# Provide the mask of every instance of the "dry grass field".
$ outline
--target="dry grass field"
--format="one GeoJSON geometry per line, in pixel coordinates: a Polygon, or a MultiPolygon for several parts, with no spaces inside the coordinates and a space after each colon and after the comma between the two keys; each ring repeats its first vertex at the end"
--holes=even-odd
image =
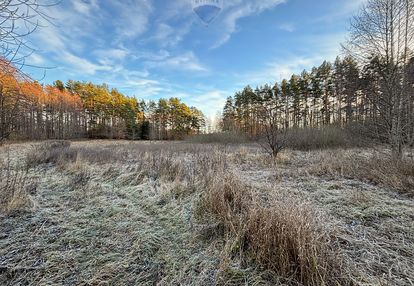
{"type": "Polygon", "coordinates": [[[397,164],[368,149],[342,149],[311,151],[286,150],[274,161],[256,145],[247,143],[236,145],[169,142],[85,141],[74,142],[55,141],[49,142],[12,144],[0,147],[0,285],[414,285],[414,163],[408,159],[397,164]]]}

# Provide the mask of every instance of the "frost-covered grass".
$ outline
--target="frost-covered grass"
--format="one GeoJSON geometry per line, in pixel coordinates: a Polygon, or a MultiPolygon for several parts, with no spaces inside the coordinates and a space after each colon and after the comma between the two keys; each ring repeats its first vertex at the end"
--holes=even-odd
{"type": "MultiPolygon", "coordinates": [[[[82,142],[53,142],[9,145],[0,149],[0,163],[17,173],[24,172],[24,181],[14,186],[15,193],[22,195],[18,205],[0,208],[0,285],[260,285],[286,284],[291,285],[349,284],[382,285],[410,285],[414,280],[414,224],[414,203],[406,189],[403,193],[385,181],[372,181],[341,171],[335,158],[345,158],[354,154],[371,156],[370,151],[356,149],[312,152],[286,151],[276,160],[269,158],[258,146],[247,144],[235,146],[166,142],[86,141],[82,142]]],[[[2,202],[11,201],[2,189],[2,202]]],[[[2,167],[1,176],[6,177],[6,170],[2,167]]]]}

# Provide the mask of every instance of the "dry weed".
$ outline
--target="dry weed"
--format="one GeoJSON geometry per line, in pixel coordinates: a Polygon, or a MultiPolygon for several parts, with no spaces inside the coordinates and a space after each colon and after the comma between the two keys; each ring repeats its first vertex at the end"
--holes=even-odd
{"type": "Polygon", "coordinates": [[[0,213],[9,214],[15,212],[28,210],[32,210],[35,204],[31,197],[30,192],[36,192],[36,183],[29,183],[28,180],[27,171],[22,169],[17,166],[11,166],[11,161],[9,155],[6,159],[0,162],[0,213]]]}
{"type": "MultiPolygon", "coordinates": [[[[40,177],[37,199],[39,206],[35,212],[18,216],[5,216],[0,222],[0,285],[70,284],[89,285],[319,285],[388,285],[410,285],[413,251],[412,223],[413,209],[409,198],[381,188],[381,185],[408,186],[397,182],[411,175],[408,166],[391,166],[399,170],[407,169],[399,175],[383,162],[380,169],[373,161],[367,168],[363,166],[372,157],[358,150],[309,152],[287,151],[275,160],[270,160],[254,145],[233,146],[163,142],[88,141],[67,143],[45,143],[28,151],[28,166],[42,166],[27,170],[27,177],[40,177]],[[392,179],[380,181],[380,175],[390,171],[392,179]],[[354,262],[360,271],[348,273],[354,262]],[[361,180],[375,182],[378,186],[362,183],[361,180]],[[32,153],[37,147],[43,153],[32,153]],[[317,176],[302,176],[308,173],[317,176]],[[364,176],[356,174],[363,171],[364,176]]],[[[21,144],[13,156],[15,162],[21,160],[20,152],[21,144]]]]}
{"type": "Polygon", "coordinates": [[[324,152],[320,158],[320,161],[315,164],[309,166],[305,169],[309,174],[321,176],[322,175],[328,175],[332,176],[337,175],[352,179],[357,179],[371,183],[385,186],[406,193],[410,195],[414,195],[414,160],[407,159],[395,160],[384,154],[381,155],[377,154],[366,156],[348,152],[338,152],[334,153],[328,152],[324,152]]]}
{"type": "Polygon", "coordinates": [[[299,283],[306,285],[318,285],[351,284],[350,280],[345,277],[348,273],[335,238],[334,227],[325,223],[328,221],[324,215],[317,211],[308,204],[289,196],[267,195],[255,192],[241,182],[233,174],[220,174],[205,186],[205,191],[197,208],[197,218],[204,220],[210,216],[223,225],[226,233],[228,249],[229,253],[238,253],[245,262],[252,261],[263,269],[273,271],[279,278],[283,277],[288,284],[299,283]]]}

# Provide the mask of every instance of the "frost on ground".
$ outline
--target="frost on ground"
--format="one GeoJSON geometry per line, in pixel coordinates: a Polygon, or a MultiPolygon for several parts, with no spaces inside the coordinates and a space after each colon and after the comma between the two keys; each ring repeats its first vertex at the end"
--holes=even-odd
{"type": "MultiPolygon", "coordinates": [[[[263,257],[249,250],[247,235],[239,236],[225,229],[233,220],[225,217],[223,221],[210,219],[216,210],[205,211],[199,204],[219,176],[232,176],[254,194],[251,205],[268,204],[264,210],[273,210],[271,196],[292,197],[324,214],[325,221],[318,222],[331,237],[338,258],[344,285],[414,285],[414,203],[410,190],[401,191],[375,180],[358,178],[345,168],[336,168],[348,156],[371,155],[369,150],[346,150],[302,152],[288,150],[275,161],[271,160],[256,145],[234,146],[158,142],[87,141],[70,143],[63,142],[8,145],[0,149],[1,178],[5,178],[0,185],[13,200],[2,197],[0,217],[0,285],[277,285],[316,285],[316,280],[302,279],[295,274],[286,275],[263,257]]],[[[232,197],[230,210],[239,215],[234,205],[236,200],[232,197]]]]}

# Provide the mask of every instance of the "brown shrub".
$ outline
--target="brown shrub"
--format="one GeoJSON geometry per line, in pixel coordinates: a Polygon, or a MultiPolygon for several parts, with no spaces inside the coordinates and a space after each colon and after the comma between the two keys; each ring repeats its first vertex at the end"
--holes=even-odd
{"type": "Polygon", "coordinates": [[[338,175],[353,179],[357,179],[371,183],[386,186],[398,191],[405,192],[414,196],[414,160],[408,159],[396,160],[385,154],[375,154],[370,156],[366,156],[351,154],[344,152],[338,152],[336,153],[327,153],[321,157],[321,161],[314,165],[308,167],[308,173],[316,175],[338,175]]]}
{"type": "Polygon", "coordinates": [[[298,150],[306,151],[328,149],[363,147],[369,147],[374,145],[378,142],[368,130],[368,125],[354,124],[349,124],[343,127],[335,126],[337,125],[324,126],[320,128],[300,128],[292,129],[287,132],[287,147],[298,150]]]}
{"type": "Polygon", "coordinates": [[[69,166],[68,167],[68,171],[69,171],[71,175],[71,179],[70,183],[69,188],[73,190],[81,190],[85,189],[91,178],[91,176],[87,166],[80,158],[79,155],[75,161],[74,163],[69,166]]]}
{"type": "Polygon", "coordinates": [[[44,164],[49,164],[63,166],[75,162],[79,157],[83,161],[93,164],[103,164],[116,162],[125,159],[125,153],[118,152],[112,149],[97,147],[72,147],[70,141],[51,141],[36,145],[26,154],[26,158],[25,160],[27,168],[32,168],[44,164]]]}
{"type": "Polygon", "coordinates": [[[271,270],[286,278],[292,278],[304,285],[333,285],[347,282],[340,279],[342,268],[338,247],[335,243],[331,229],[325,225],[326,220],[323,215],[309,205],[291,197],[282,197],[273,198],[272,204],[268,207],[256,206],[251,208],[245,231],[245,244],[253,260],[264,268],[271,270]]]}
{"type": "Polygon", "coordinates": [[[227,244],[232,252],[238,252],[245,262],[251,261],[265,270],[271,270],[291,284],[297,283],[305,285],[343,285],[352,284],[341,274],[347,270],[346,266],[342,265],[343,260],[335,240],[334,228],[330,228],[325,217],[309,205],[295,198],[284,195],[268,195],[256,193],[248,187],[242,184],[234,175],[227,174],[217,177],[205,185],[205,192],[196,209],[196,217],[203,220],[211,218],[221,223],[228,239],[227,244]]]}
{"type": "Polygon", "coordinates": [[[70,161],[72,162],[76,159],[77,155],[77,151],[70,147],[71,143],[68,141],[50,141],[35,145],[26,155],[25,162],[27,168],[32,168],[42,164],[59,164],[70,161]]]}
{"type": "Polygon", "coordinates": [[[240,216],[245,216],[251,202],[252,198],[251,192],[238,180],[236,179],[234,175],[228,174],[224,174],[226,175],[207,178],[204,183],[205,192],[197,207],[197,215],[199,218],[203,218],[205,214],[213,217],[237,233],[235,224],[239,223],[240,216]]]}
{"type": "Polygon", "coordinates": [[[287,136],[288,140],[287,146],[293,149],[307,151],[312,150],[334,148],[349,147],[351,142],[350,141],[346,131],[338,127],[332,126],[326,126],[321,128],[301,128],[293,129],[289,130],[287,136]]]}
{"type": "Polygon", "coordinates": [[[3,162],[0,162],[0,213],[4,213],[8,214],[13,212],[20,211],[28,210],[34,206],[34,204],[29,193],[30,191],[34,191],[36,188],[36,184],[29,184],[27,181],[27,172],[21,169],[12,167],[9,158],[3,162]]]}

